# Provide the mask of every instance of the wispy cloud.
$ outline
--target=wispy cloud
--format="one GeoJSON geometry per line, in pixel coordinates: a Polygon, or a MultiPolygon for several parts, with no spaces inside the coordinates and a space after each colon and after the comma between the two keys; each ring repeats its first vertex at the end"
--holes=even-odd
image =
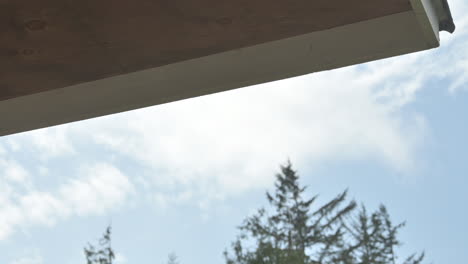
{"type": "Polygon", "coordinates": [[[403,107],[410,103],[427,78],[419,77],[413,80],[413,67],[418,64],[418,54],[403,60],[389,60],[362,67],[354,67],[292,79],[184,101],[91,121],[75,127],[84,131],[93,131],[94,142],[152,170],[153,189],[161,188],[169,191],[172,196],[163,198],[159,192],[157,201],[175,200],[173,186],[192,190],[196,195],[211,199],[216,199],[265,186],[270,183],[271,176],[278,163],[290,157],[297,163],[315,163],[331,159],[371,159],[379,161],[400,172],[410,171],[414,168],[416,152],[425,134],[426,124],[424,116],[417,113],[403,112],[403,107]],[[397,66],[404,74],[394,71],[397,66]]]}
{"type": "Polygon", "coordinates": [[[29,151],[35,154],[38,159],[43,160],[48,160],[53,158],[62,157],[62,158],[66,155],[70,155],[75,153],[75,149],[73,145],[73,141],[69,139],[68,126],[59,126],[47,129],[41,129],[16,135],[8,141],[10,145],[15,146],[16,149],[22,149],[22,151],[29,151]]]}
{"type": "Polygon", "coordinates": [[[123,264],[128,262],[126,257],[121,253],[116,253],[115,257],[115,261],[113,261],[117,264],[123,264]]]}
{"type": "Polygon", "coordinates": [[[42,256],[36,252],[33,253],[23,257],[21,257],[10,262],[8,263],[11,264],[43,264],[44,262],[42,256]]]}
{"type": "Polygon", "coordinates": [[[12,186],[6,177],[1,178],[0,197],[0,240],[5,239],[19,228],[34,225],[44,225],[49,226],[55,224],[57,220],[65,219],[72,216],[80,216],[97,214],[101,214],[114,209],[125,203],[126,200],[133,191],[133,186],[126,176],[116,168],[108,164],[96,164],[91,166],[87,166],[78,171],[81,174],[77,178],[68,180],[68,182],[58,187],[56,191],[48,192],[37,190],[33,188],[22,192],[12,186]]]}

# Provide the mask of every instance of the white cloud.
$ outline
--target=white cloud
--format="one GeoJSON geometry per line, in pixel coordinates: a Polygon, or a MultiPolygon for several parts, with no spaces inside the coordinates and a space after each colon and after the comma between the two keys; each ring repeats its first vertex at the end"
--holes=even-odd
{"type": "Polygon", "coordinates": [[[6,142],[8,146],[11,151],[16,152],[21,150],[21,146],[19,145],[17,141],[13,140],[9,139],[11,140],[7,140],[6,142]]]}
{"type": "Polygon", "coordinates": [[[6,204],[10,203],[10,197],[22,191],[26,191],[30,189],[32,185],[32,180],[30,175],[28,171],[14,160],[5,158],[0,158],[0,208],[6,204]]]}
{"type": "Polygon", "coordinates": [[[126,200],[127,196],[134,191],[133,186],[127,177],[114,167],[108,164],[100,164],[86,168],[82,171],[83,175],[90,175],[85,178],[72,180],[67,184],[61,187],[59,192],[64,202],[68,207],[79,215],[98,214],[114,208],[126,200]]]}
{"type": "Polygon", "coordinates": [[[29,190],[26,192],[20,192],[16,189],[11,188],[9,184],[4,182],[4,188],[10,191],[0,193],[0,240],[5,239],[19,228],[38,224],[50,226],[55,224],[57,220],[65,219],[72,216],[81,216],[101,214],[118,208],[125,203],[131,193],[133,193],[133,185],[125,175],[121,173],[118,169],[108,164],[98,164],[86,167],[80,170],[81,175],[75,179],[71,179],[66,183],[60,186],[56,192],[46,192],[35,190],[29,190]]]}
{"type": "Polygon", "coordinates": [[[6,137],[6,142],[9,146],[9,149],[14,152],[18,152],[24,150],[26,150],[34,152],[40,160],[48,160],[52,158],[61,157],[72,154],[76,152],[69,135],[68,126],[66,125],[65,125],[35,130],[26,133],[22,133],[6,137]]]}
{"type": "Polygon", "coordinates": [[[24,168],[14,161],[12,161],[0,160],[0,166],[3,176],[5,180],[12,181],[18,183],[27,184],[30,180],[30,176],[29,174],[24,168]]]}
{"type": "Polygon", "coordinates": [[[7,153],[5,149],[1,143],[0,144],[0,156],[2,156],[7,153]]]}
{"type": "Polygon", "coordinates": [[[120,253],[116,253],[114,262],[117,264],[123,264],[128,262],[126,257],[122,254],[120,253]]]}
{"type": "Polygon", "coordinates": [[[33,256],[35,257],[26,257],[15,260],[9,263],[12,264],[40,264],[44,263],[42,257],[38,256],[33,256]]]}
{"type": "Polygon", "coordinates": [[[34,254],[28,254],[28,255],[14,260],[8,263],[11,264],[43,264],[44,262],[42,256],[36,252],[32,253],[34,254]]]}
{"type": "Polygon", "coordinates": [[[170,196],[163,198],[159,192],[156,196],[158,201],[174,200],[174,186],[190,189],[207,199],[221,199],[227,195],[236,194],[254,188],[263,188],[268,184],[278,164],[289,157],[297,163],[312,163],[330,159],[358,159],[375,158],[400,171],[412,170],[418,137],[424,134],[425,125],[424,117],[414,114],[401,115],[401,107],[413,99],[417,84],[394,83],[401,93],[388,88],[385,96],[378,87],[385,85],[390,73],[379,77],[368,78],[366,74],[381,73],[375,68],[364,71],[351,68],[253,87],[236,91],[203,97],[114,116],[81,124],[84,130],[93,131],[94,141],[152,169],[154,188],[169,190],[170,196]]]}
{"type": "Polygon", "coordinates": [[[437,74],[440,76],[450,79],[448,89],[454,95],[457,91],[468,90],[468,73],[468,50],[467,46],[468,38],[468,18],[466,14],[468,11],[468,3],[464,0],[450,0],[449,3],[451,7],[456,27],[455,33],[451,35],[446,33],[442,34],[442,45],[444,46],[443,53],[440,51],[441,58],[432,64],[439,65],[443,65],[443,67],[438,67],[437,74]]]}
{"type": "Polygon", "coordinates": [[[39,166],[37,169],[37,172],[38,170],[40,176],[45,176],[49,174],[49,169],[47,167],[43,166],[39,166]]]}

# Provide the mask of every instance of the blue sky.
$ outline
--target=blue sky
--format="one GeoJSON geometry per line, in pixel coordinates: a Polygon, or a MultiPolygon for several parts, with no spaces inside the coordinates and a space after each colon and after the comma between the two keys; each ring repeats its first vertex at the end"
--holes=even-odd
{"type": "Polygon", "coordinates": [[[237,235],[236,227],[246,216],[265,204],[264,192],[271,187],[279,165],[290,158],[312,195],[319,194],[322,203],[347,187],[350,191],[350,196],[372,208],[384,202],[395,221],[408,221],[400,236],[405,244],[399,251],[403,257],[415,251],[426,250],[427,263],[464,263],[468,257],[468,206],[468,117],[468,18],[463,16],[468,10],[468,3],[463,0],[452,0],[451,4],[458,29],[453,36],[442,32],[442,46],[438,49],[327,72],[315,74],[80,122],[0,138],[0,264],[84,263],[82,249],[87,241],[94,242],[110,222],[114,227],[114,247],[118,254],[118,263],[164,263],[169,253],[177,252],[182,263],[223,263],[222,252],[237,235]]]}

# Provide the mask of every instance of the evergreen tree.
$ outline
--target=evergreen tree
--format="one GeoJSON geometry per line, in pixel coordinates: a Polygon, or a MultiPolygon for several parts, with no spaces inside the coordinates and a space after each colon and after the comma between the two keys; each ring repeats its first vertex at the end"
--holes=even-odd
{"type": "Polygon", "coordinates": [[[88,264],[111,264],[115,258],[114,252],[111,246],[111,227],[109,226],[106,230],[102,237],[98,242],[98,247],[93,246],[93,245],[88,243],[88,247],[84,247],[84,253],[88,264]]]}
{"type": "MultiPolygon", "coordinates": [[[[385,206],[381,205],[377,211],[369,215],[363,205],[355,217],[345,225],[347,237],[349,243],[344,255],[352,258],[356,264],[394,264],[398,261],[394,249],[402,244],[397,238],[398,231],[406,224],[404,222],[397,225],[393,225],[388,212],[385,206]]],[[[425,256],[422,252],[419,256],[413,255],[405,260],[404,264],[420,264],[425,256]]]]}
{"type": "MultiPolygon", "coordinates": [[[[106,230],[101,239],[99,239],[97,247],[89,243],[87,247],[84,248],[84,253],[86,258],[87,264],[112,264],[115,258],[115,254],[112,248],[111,243],[111,227],[109,226],[106,230]]],[[[167,264],[178,264],[180,263],[176,254],[171,252],[168,257],[167,264]]]]}
{"type": "Polygon", "coordinates": [[[240,227],[241,236],[232,244],[234,257],[225,252],[227,264],[259,264],[263,263],[280,264],[284,263],[293,264],[316,263],[326,263],[342,245],[343,230],[341,220],[352,211],[357,204],[353,201],[346,203],[346,191],[319,208],[312,213],[312,206],[316,200],[317,196],[307,199],[303,198],[306,187],[301,187],[299,183],[299,177],[292,167],[289,161],[285,166],[281,166],[281,173],[276,175],[275,190],[274,194],[266,193],[267,199],[272,208],[272,213],[262,208],[254,215],[246,219],[240,227]],[[244,245],[254,243],[256,248],[252,251],[244,245]]]}
{"type": "MultiPolygon", "coordinates": [[[[276,175],[275,190],[274,194],[266,193],[267,200],[271,208],[267,210],[262,208],[255,214],[247,218],[239,228],[240,234],[232,244],[232,252],[224,252],[226,264],[396,264],[397,259],[394,249],[402,244],[397,238],[397,233],[405,224],[393,225],[386,208],[382,206],[375,212],[369,215],[364,206],[355,214],[356,205],[354,201],[346,202],[347,191],[343,192],[327,203],[317,209],[313,210],[317,196],[307,199],[303,198],[307,187],[302,187],[299,182],[299,177],[289,161],[285,166],[281,166],[281,173],[276,175]]],[[[418,255],[414,254],[405,260],[402,264],[421,264],[424,257],[424,253],[418,255]]]]}

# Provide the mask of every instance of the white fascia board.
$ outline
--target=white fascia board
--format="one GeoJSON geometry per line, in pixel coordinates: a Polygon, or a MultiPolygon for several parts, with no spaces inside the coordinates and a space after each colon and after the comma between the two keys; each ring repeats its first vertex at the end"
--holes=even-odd
{"type": "Polygon", "coordinates": [[[412,0],[415,10],[343,26],[259,45],[141,71],[7,100],[0,102],[0,136],[66,123],[199,96],[306,74],[322,71],[433,48],[439,46],[438,31],[432,21],[433,15],[430,3],[425,0],[412,0]]]}

